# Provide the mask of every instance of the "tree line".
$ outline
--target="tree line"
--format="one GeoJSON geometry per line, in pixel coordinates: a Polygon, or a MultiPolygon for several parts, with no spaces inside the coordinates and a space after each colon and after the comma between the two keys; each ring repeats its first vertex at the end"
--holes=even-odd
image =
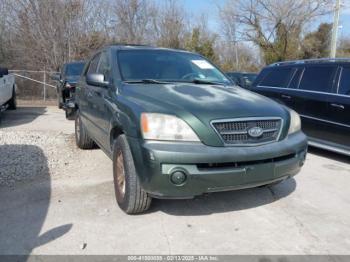
{"type": "MultiPolygon", "coordinates": [[[[199,14],[192,10],[188,10],[177,0],[164,0],[160,1],[150,0],[0,0],[0,63],[14,69],[43,70],[57,70],[64,62],[85,59],[102,46],[114,43],[143,44],[165,47],[184,49],[200,53],[219,65],[223,70],[258,71],[263,65],[285,60],[328,57],[332,24],[322,24],[314,31],[310,30],[320,18],[332,11],[333,0],[227,0],[221,5],[217,5],[211,14],[215,13],[215,32],[208,20],[208,14],[204,13],[199,14]]],[[[350,56],[350,40],[344,38],[341,42],[339,56],[350,56]]]]}

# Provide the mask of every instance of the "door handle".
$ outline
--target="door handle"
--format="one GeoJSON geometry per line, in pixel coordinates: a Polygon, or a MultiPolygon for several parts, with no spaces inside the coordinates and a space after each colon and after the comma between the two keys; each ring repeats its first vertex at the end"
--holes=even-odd
{"type": "Polygon", "coordinates": [[[331,106],[337,108],[344,110],[345,109],[344,105],[332,103],[331,106]]]}
{"type": "Polygon", "coordinates": [[[281,97],[287,99],[291,99],[292,97],[288,95],[281,95],[281,97]]]}

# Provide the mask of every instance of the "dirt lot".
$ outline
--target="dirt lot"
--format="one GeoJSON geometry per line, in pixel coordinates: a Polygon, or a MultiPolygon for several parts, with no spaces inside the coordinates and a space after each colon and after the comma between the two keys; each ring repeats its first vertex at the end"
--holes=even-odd
{"type": "Polygon", "coordinates": [[[145,215],[127,216],[116,205],[113,191],[111,162],[100,150],[82,151],[75,148],[73,122],[65,121],[63,112],[53,107],[25,107],[3,113],[0,129],[0,254],[350,254],[350,159],[332,153],[311,149],[304,169],[298,176],[274,187],[213,194],[193,200],[177,201],[155,200],[151,210],[145,215]]]}

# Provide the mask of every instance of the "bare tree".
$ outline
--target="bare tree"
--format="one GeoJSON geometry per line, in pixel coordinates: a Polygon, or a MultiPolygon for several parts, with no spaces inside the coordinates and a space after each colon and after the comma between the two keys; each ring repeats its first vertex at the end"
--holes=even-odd
{"type": "Polygon", "coordinates": [[[316,18],[323,15],[329,11],[331,1],[329,0],[238,0],[228,0],[225,8],[231,8],[237,24],[237,33],[241,39],[252,42],[259,46],[267,63],[280,60],[294,58],[298,52],[300,39],[305,26],[316,18]]]}
{"type": "Polygon", "coordinates": [[[183,48],[183,41],[186,31],[186,13],[184,9],[180,6],[177,0],[165,0],[159,8],[157,19],[155,25],[158,41],[157,40],[158,45],[165,47],[176,48],[183,48]]]}
{"type": "Polygon", "coordinates": [[[9,30],[14,33],[14,45],[9,46],[16,55],[17,63],[24,67],[31,67],[31,69],[39,69],[56,70],[63,63],[70,60],[84,58],[93,50],[89,50],[92,41],[100,43],[92,46],[102,46],[106,41],[104,26],[97,19],[96,11],[100,10],[98,7],[99,2],[92,0],[48,0],[44,1],[38,0],[2,0],[7,2],[12,16],[9,30]],[[92,38],[98,33],[98,38],[92,38]]]}
{"type": "Polygon", "coordinates": [[[149,35],[152,33],[153,19],[156,13],[156,8],[152,1],[146,0],[115,0],[113,7],[114,13],[112,19],[115,23],[116,36],[118,41],[131,44],[138,44],[151,41],[149,35]]]}

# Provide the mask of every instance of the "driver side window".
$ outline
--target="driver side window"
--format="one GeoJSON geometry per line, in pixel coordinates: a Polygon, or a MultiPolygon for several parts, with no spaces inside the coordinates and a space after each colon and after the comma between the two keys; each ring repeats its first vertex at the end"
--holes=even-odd
{"type": "Polygon", "coordinates": [[[91,61],[89,67],[87,71],[87,74],[93,74],[97,73],[97,68],[100,60],[101,54],[97,54],[91,61]]]}
{"type": "Polygon", "coordinates": [[[109,61],[108,56],[109,55],[105,52],[104,51],[101,55],[99,62],[98,68],[97,69],[97,73],[99,74],[103,74],[104,76],[105,81],[109,81],[110,79],[110,70],[111,70],[109,61]]]}

